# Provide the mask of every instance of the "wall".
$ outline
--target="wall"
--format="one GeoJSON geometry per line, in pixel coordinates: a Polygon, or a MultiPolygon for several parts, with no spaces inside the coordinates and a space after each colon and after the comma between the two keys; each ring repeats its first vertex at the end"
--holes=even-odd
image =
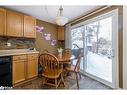
{"type": "MultiPolygon", "coordinates": [[[[41,52],[45,49],[46,49],[50,52],[55,53],[57,52],[57,45],[55,46],[51,46],[49,41],[47,41],[43,38],[45,37],[42,37],[41,33],[37,33],[37,37],[35,42],[37,50],[41,52]]],[[[35,21],[38,23],[35,23],[39,26],[43,26],[44,28],[44,32],[42,33],[50,33],[51,34],[51,38],[58,40],[57,39],[57,25],[42,21],[39,20],[35,21]]]]}
{"type": "Polygon", "coordinates": [[[0,50],[11,49],[26,49],[31,47],[35,47],[35,43],[34,45],[35,40],[33,39],[17,38],[9,37],[0,37],[0,50]],[[11,43],[11,46],[7,46],[7,42],[11,43]]]}
{"type": "MultiPolygon", "coordinates": [[[[42,50],[46,49],[50,52],[55,53],[57,52],[57,45],[55,46],[51,46],[49,41],[45,41],[45,40],[40,33],[37,33],[37,37],[34,41],[34,39],[21,38],[9,37],[0,37],[0,50],[11,49],[23,49],[27,48],[34,47],[39,51],[41,52],[42,50]],[[10,42],[12,45],[9,47],[7,46],[7,42],[10,42]]],[[[58,40],[57,39],[57,25],[42,21],[38,20],[37,21],[37,25],[39,26],[43,26],[44,28],[44,33],[49,33],[51,34],[51,38],[58,40]]]]}
{"type": "Polygon", "coordinates": [[[127,89],[127,6],[123,6],[123,87],[127,89]]]}

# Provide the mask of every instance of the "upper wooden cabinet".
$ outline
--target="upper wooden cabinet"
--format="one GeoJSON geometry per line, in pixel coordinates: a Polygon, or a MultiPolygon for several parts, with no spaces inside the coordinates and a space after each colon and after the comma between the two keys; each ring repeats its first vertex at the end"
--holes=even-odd
{"type": "Polygon", "coordinates": [[[5,35],[6,29],[6,10],[2,8],[0,8],[0,36],[1,36],[5,35]]]}
{"type": "Polygon", "coordinates": [[[36,19],[30,16],[24,16],[24,37],[32,38],[36,38],[36,30],[35,32],[36,19]]]}
{"type": "Polygon", "coordinates": [[[7,11],[7,19],[6,26],[7,24],[6,28],[7,27],[6,31],[7,29],[6,34],[8,36],[12,36],[19,37],[23,37],[23,14],[16,12],[8,10],[7,11]]]}
{"type": "Polygon", "coordinates": [[[36,19],[30,16],[27,16],[21,13],[9,10],[3,9],[5,8],[0,8],[0,36],[6,36],[19,37],[34,38],[36,38],[36,32],[35,27],[36,23],[36,19]]]}
{"type": "Polygon", "coordinates": [[[62,41],[65,40],[64,34],[65,35],[64,27],[60,26],[57,27],[58,35],[58,40],[62,41]]]}

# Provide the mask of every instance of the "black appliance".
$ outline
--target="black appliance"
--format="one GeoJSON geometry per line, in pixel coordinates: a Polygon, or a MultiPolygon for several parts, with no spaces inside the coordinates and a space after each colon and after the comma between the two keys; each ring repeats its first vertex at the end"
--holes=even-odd
{"type": "Polygon", "coordinates": [[[3,56],[5,57],[0,57],[0,86],[8,87],[12,87],[12,57],[10,56],[3,56]]]}

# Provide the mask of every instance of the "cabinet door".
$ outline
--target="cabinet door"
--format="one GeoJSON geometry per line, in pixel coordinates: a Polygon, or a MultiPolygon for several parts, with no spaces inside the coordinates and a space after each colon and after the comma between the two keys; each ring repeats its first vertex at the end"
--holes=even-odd
{"type": "Polygon", "coordinates": [[[20,82],[25,80],[26,76],[26,68],[25,70],[26,66],[25,66],[27,62],[24,60],[19,60],[17,61],[13,61],[13,84],[20,82]]]}
{"type": "Polygon", "coordinates": [[[31,78],[37,76],[38,74],[38,59],[33,59],[35,60],[28,60],[27,69],[27,78],[31,78]]]}
{"type": "Polygon", "coordinates": [[[36,30],[35,32],[36,19],[32,18],[34,17],[28,16],[24,16],[24,37],[32,38],[36,38],[36,30]]]}
{"type": "Polygon", "coordinates": [[[0,36],[3,36],[5,34],[6,30],[6,10],[2,8],[0,8],[0,36]]]}
{"type": "Polygon", "coordinates": [[[20,13],[15,12],[11,11],[8,10],[7,13],[7,36],[12,36],[19,37],[23,37],[23,15],[20,13]]]}
{"type": "Polygon", "coordinates": [[[38,75],[38,54],[29,54],[28,57],[27,70],[27,78],[31,78],[34,77],[38,75]]]}
{"type": "Polygon", "coordinates": [[[58,40],[59,40],[63,41],[64,39],[64,27],[58,26],[57,30],[58,32],[58,40]]]}

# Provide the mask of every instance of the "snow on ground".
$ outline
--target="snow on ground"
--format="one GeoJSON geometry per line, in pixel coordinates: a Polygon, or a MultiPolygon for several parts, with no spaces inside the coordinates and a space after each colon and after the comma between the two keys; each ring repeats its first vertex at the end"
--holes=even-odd
{"type": "MultiPolygon", "coordinates": [[[[103,79],[107,81],[112,82],[112,60],[104,56],[100,55],[90,52],[88,52],[87,57],[87,67],[86,72],[87,72],[93,75],[103,79]]],[[[82,58],[80,65],[80,69],[83,69],[83,60],[82,58]]],[[[77,60],[73,61],[73,64],[77,64],[76,63],[77,60]]]]}
{"type": "Polygon", "coordinates": [[[86,72],[87,72],[101,78],[110,82],[112,82],[112,59],[107,58],[107,57],[100,55],[90,52],[88,52],[87,59],[87,67],[86,72]]]}

